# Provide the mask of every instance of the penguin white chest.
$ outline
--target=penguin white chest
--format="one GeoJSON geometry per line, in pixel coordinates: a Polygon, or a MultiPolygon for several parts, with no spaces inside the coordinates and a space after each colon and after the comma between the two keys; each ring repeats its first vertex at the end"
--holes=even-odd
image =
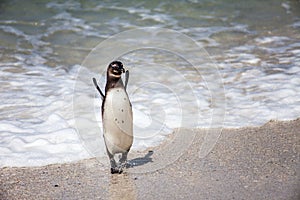
{"type": "Polygon", "coordinates": [[[125,90],[121,88],[113,88],[108,91],[105,97],[105,100],[103,108],[103,119],[104,136],[105,140],[108,150],[112,153],[121,153],[130,149],[133,141],[133,129],[132,110],[130,102],[127,94],[125,90]]]}

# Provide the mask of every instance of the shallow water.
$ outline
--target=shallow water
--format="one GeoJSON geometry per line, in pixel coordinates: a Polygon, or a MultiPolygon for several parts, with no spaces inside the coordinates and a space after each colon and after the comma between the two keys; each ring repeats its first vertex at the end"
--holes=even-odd
{"type": "Polygon", "coordinates": [[[300,1],[252,1],[248,2],[226,1],[149,1],[143,2],[137,1],[123,2],[115,1],[99,2],[91,0],[87,1],[0,1],[0,82],[0,139],[0,166],[31,166],[78,160],[96,155],[100,157],[105,154],[102,137],[100,111],[101,101],[91,82],[91,77],[96,77],[103,89],[105,82],[105,68],[112,59],[120,59],[130,71],[128,91],[134,110],[134,129],[135,139],[133,150],[137,151],[159,144],[176,127],[200,127],[209,128],[214,125],[215,112],[219,113],[218,127],[232,127],[258,126],[272,119],[279,120],[290,120],[300,116],[300,1]],[[111,42],[116,52],[107,51],[109,47],[102,49],[100,56],[92,57],[91,51],[98,45],[124,31],[133,30],[140,27],[151,27],[171,29],[187,36],[202,48],[199,59],[203,59],[199,65],[191,65],[193,51],[192,46],[182,42],[184,39],[175,34],[161,34],[156,42],[166,48],[182,48],[183,54],[178,55],[174,52],[156,48],[145,48],[152,37],[144,33],[140,35],[132,34],[130,38],[122,38],[125,43],[111,42]],[[223,85],[217,84],[209,72],[216,64],[223,85]],[[141,49],[136,49],[120,55],[116,53],[118,49],[126,49],[135,44],[140,45],[141,49]],[[219,112],[218,105],[222,107],[219,112]]]}

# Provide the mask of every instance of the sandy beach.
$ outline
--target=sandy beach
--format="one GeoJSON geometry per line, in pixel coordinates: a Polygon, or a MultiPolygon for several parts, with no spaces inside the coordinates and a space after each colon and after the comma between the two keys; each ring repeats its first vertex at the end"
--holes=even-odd
{"type": "MultiPolygon", "coordinates": [[[[260,127],[233,129],[223,129],[222,134],[214,148],[205,158],[199,159],[198,155],[199,147],[203,141],[205,131],[197,129],[195,138],[189,148],[175,161],[160,169],[141,173],[138,166],[126,169],[123,174],[111,175],[108,166],[102,164],[96,159],[89,159],[74,163],[48,165],[42,167],[0,168],[0,199],[125,199],[286,199],[300,199],[300,181],[299,177],[300,167],[300,119],[291,121],[283,122],[271,121],[260,127]]],[[[132,152],[130,159],[140,162],[141,166],[151,166],[160,159],[156,153],[163,146],[153,149],[153,152],[148,152],[144,158],[137,158],[132,152]]],[[[166,156],[165,160],[172,160],[166,156]]]]}

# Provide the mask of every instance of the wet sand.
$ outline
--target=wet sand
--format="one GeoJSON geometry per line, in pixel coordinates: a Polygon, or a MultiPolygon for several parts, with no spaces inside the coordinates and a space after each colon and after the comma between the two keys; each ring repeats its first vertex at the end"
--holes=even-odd
{"type": "MultiPolygon", "coordinates": [[[[184,150],[179,158],[175,157],[175,161],[169,154],[162,159],[159,155],[164,146],[153,149],[153,152],[145,152],[137,154],[131,153],[130,158],[132,163],[137,163],[137,165],[127,169],[123,174],[111,175],[108,166],[108,160],[103,163],[96,159],[89,159],[74,163],[49,165],[41,167],[5,168],[0,168],[0,199],[135,199],[286,199],[300,199],[300,119],[292,121],[284,122],[272,121],[261,127],[233,129],[223,129],[222,134],[214,148],[205,158],[199,159],[199,148],[203,142],[205,130],[196,129],[195,138],[189,146],[184,150]],[[156,166],[155,163],[165,163],[168,165],[151,170],[148,166],[156,166]]],[[[190,131],[186,129],[182,131],[190,131]]]]}

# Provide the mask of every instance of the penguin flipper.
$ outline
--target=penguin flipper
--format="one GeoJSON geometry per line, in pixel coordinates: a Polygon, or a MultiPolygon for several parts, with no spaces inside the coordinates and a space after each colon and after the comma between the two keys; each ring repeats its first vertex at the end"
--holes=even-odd
{"type": "Polygon", "coordinates": [[[126,90],[129,78],[129,72],[130,71],[126,70],[125,75],[125,90],[126,90]]]}
{"type": "Polygon", "coordinates": [[[100,93],[102,100],[106,97],[105,96],[102,92],[100,88],[97,83],[96,79],[94,78],[92,79],[95,86],[99,93],[100,93]]]}

